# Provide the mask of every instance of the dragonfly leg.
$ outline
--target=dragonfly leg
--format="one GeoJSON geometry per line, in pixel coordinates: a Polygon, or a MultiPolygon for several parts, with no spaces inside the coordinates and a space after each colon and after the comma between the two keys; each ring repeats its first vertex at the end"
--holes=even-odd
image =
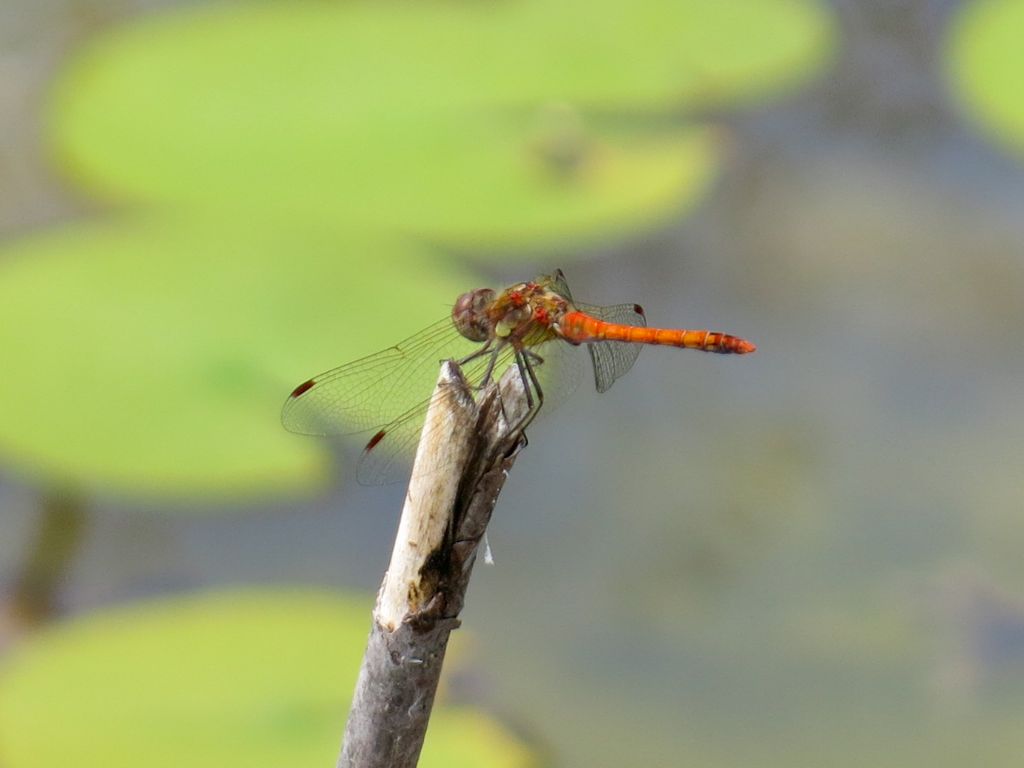
{"type": "Polygon", "coordinates": [[[529,360],[532,364],[539,365],[544,363],[544,358],[540,355],[528,349],[522,349],[523,353],[529,360]]]}
{"type": "Polygon", "coordinates": [[[488,341],[478,349],[467,356],[455,361],[460,367],[473,360],[489,352],[493,340],[487,340],[488,341]]]}
{"type": "Polygon", "coordinates": [[[535,416],[543,402],[543,391],[538,378],[534,369],[534,364],[539,364],[543,362],[543,358],[528,350],[519,348],[515,350],[516,364],[523,382],[528,408],[528,413],[520,427],[524,429],[535,416]]]}
{"type": "Polygon", "coordinates": [[[489,339],[483,346],[469,355],[455,362],[461,367],[470,362],[486,354],[490,355],[487,366],[481,379],[473,388],[477,390],[482,390],[491,380],[498,356],[503,344],[491,350],[492,340],[489,339]]]}
{"type": "Polygon", "coordinates": [[[499,348],[492,351],[486,368],[478,386],[479,389],[483,389],[491,381],[493,373],[498,357],[499,348]]]}

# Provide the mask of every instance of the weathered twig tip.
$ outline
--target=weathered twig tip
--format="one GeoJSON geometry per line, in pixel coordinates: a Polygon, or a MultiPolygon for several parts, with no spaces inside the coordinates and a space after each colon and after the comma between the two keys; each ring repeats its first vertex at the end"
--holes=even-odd
{"type": "Polygon", "coordinates": [[[520,376],[505,374],[498,385],[491,385],[475,400],[457,364],[444,363],[425,422],[388,571],[382,584],[344,738],[339,768],[414,768],[421,749],[450,631],[457,627],[476,552],[499,493],[522,442],[522,430],[529,412],[526,395],[520,376]]]}

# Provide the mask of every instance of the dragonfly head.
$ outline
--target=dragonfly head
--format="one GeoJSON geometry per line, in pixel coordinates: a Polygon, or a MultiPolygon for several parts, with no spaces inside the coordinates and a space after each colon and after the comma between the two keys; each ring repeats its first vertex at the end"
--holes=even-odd
{"type": "Polygon", "coordinates": [[[487,311],[495,299],[495,291],[488,288],[481,288],[461,294],[452,309],[452,322],[461,335],[472,341],[482,342],[491,337],[492,325],[487,311]]]}

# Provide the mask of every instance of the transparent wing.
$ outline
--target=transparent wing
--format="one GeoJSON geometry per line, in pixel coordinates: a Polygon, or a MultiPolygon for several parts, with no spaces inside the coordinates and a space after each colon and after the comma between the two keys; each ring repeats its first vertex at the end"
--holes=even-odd
{"type": "MultiPolygon", "coordinates": [[[[428,396],[382,428],[370,438],[359,464],[357,479],[360,484],[368,485],[386,484],[404,479],[422,435],[426,412],[433,398],[428,396]]],[[[553,340],[530,349],[544,361],[533,364],[543,391],[543,404],[538,418],[543,418],[574,391],[581,376],[580,349],[559,340],[553,340]]],[[[472,387],[480,388],[492,355],[484,355],[463,365],[462,372],[472,387]]],[[[494,367],[491,376],[493,380],[499,380],[509,366],[516,365],[512,347],[504,347],[496,352],[494,367]]],[[[435,381],[438,371],[435,365],[434,373],[435,381]]]]}
{"type": "MultiPolygon", "coordinates": [[[[392,483],[403,479],[408,470],[423,432],[426,413],[434,395],[424,398],[420,400],[384,426],[371,437],[365,448],[357,469],[357,481],[364,485],[378,485],[392,483]]],[[[462,372],[469,384],[475,388],[480,386],[492,356],[487,354],[468,362],[462,368],[462,372]]],[[[492,378],[499,379],[509,365],[514,364],[514,355],[511,346],[498,351],[492,378]]],[[[439,372],[439,365],[435,364],[432,370],[432,380],[425,392],[433,392],[439,372]]]]}
{"type": "Polygon", "coordinates": [[[561,269],[556,269],[553,274],[540,279],[547,282],[550,288],[565,298],[572,301],[572,295],[564,274],[561,269]]]}
{"type": "Polygon", "coordinates": [[[302,434],[322,435],[353,434],[376,428],[398,418],[423,400],[434,389],[440,360],[465,357],[480,346],[461,337],[447,316],[393,347],[327,371],[299,385],[288,398],[282,410],[282,424],[290,431],[302,434]]]}
{"type": "MultiPolygon", "coordinates": [[[[593,368],[596,389],[600,393],[607,391],[615,381],[627,372],[634,364],[642,345],[623,342],[600,342],[587,345],[593,368]]],[[[569,300],[581,311],[607,322],[636,326],[646,326],[646,319],[641,307],[636,304],[623,304],[603,306],[586,304],[574,300],[563,272],[558,268],[549,278],[551,288],[569,300]]]]}
{"type": "MultiPolygon", "coordinates": [[[[635,362],[643,344],[612,341],[604,341],[587,344],[593,366],[596,390],[600,393],[607,391],[617,379],[629,371],[635,362]]],[[[635,326],[646,326],[646,319],[641,307],[636,304],[624,304],[605,306],[590,305],[578,302],[573,302],[579,310],[607,322],[635,326]]]]}

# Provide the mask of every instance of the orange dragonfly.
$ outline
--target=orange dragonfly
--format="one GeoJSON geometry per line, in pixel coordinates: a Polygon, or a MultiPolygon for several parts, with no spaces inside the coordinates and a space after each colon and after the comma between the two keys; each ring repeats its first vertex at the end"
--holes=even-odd
{"type": "Polygon", "coordinates": [[[394,346],[328,371],[298,385],[289,396],[282,410],[282,424],[291,432],[318,435],[374,433],[366,445],[356,476],[361,484],[374,485],[398,480],[415,450],[438,369],[441,360],[456,359],[471,386],[480,389],[510,366],[516,365],[524,383],[531,419],[543,402],[559,399],[573,390],[579,374],[574,348],[587,345],[597,392],[603,392],[631,368],[643,344],[679,347],[726,354],[745,354],[755,351],[755,345],[738,337],[714,331],[649,328],[639,304],[595,306],[573,300],[561,269],[554,273],[508,287],[500,293],[487,287],[463,293],[456,301],[449,316],[394,346]]]}

